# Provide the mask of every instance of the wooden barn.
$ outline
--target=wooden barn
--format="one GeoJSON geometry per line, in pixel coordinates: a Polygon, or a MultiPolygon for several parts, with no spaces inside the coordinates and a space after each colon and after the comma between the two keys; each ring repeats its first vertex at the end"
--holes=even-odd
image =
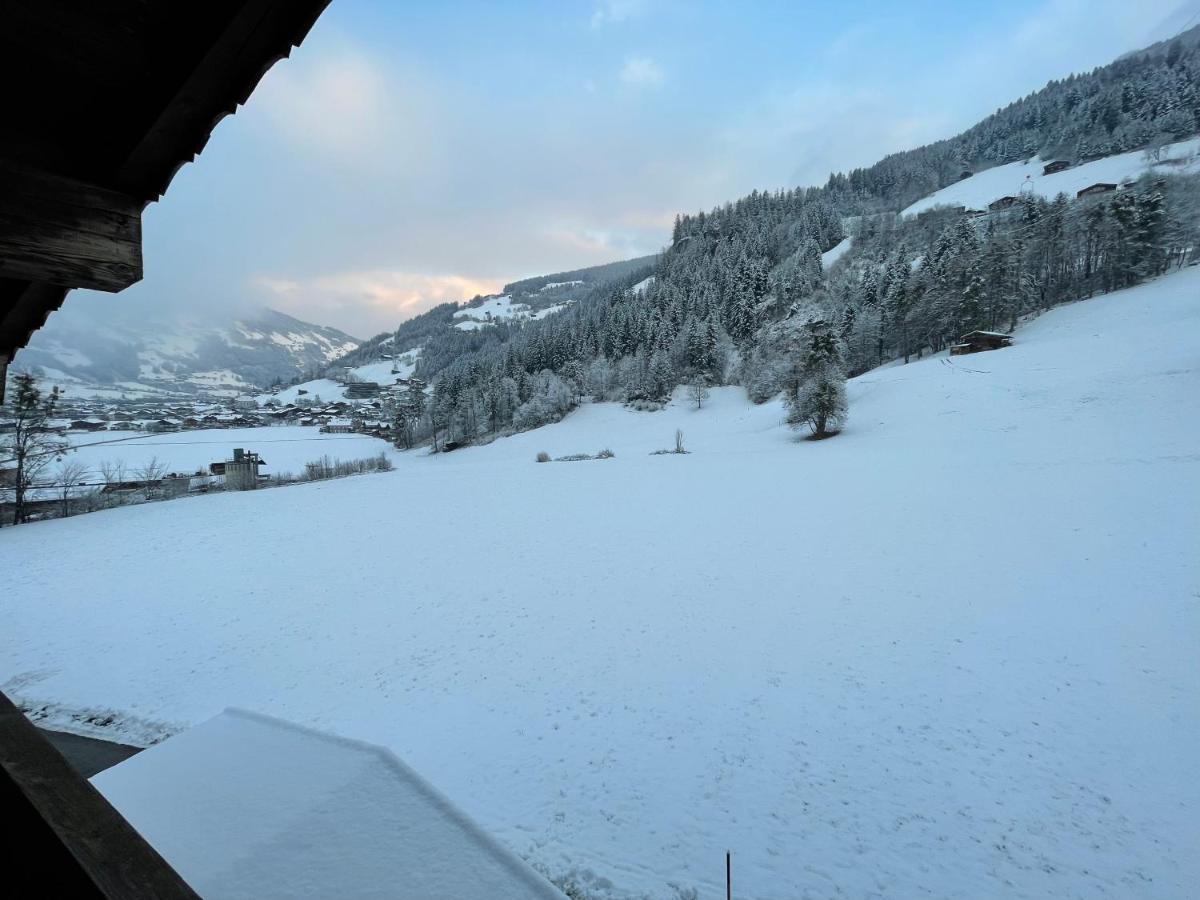
{"type": "MultiPolygon", "coordinates": [[[[267,70],[302,41],[330,0],[208,0],[196,2],[134,0],[8,0],[0,5],[0,198],[0,398],[2,402],[7,364],[74,287],[117,292],[142,278],[142,211],[166,192],[176,172],[203,150],[216,124],[247,100],[267,70]]],[[[0,800],[9,830],[6,896],[196,899],[197,895],[150,844],[41,735],[25,715],[0,692],[0,800]]]]}
{"type": "Polygon", "coordinates": [[[999,349],[1010,346],[1013,339],[1011,335],[997,332],[983,331],[973,331],[961,337],[959,341],[951,346],[950,351],[951,355],[963,355],[999,349]]]}
{"type": "Polygon", "coordinates": [[[1018,202],[1018,197],[1009,195],[1001,197],[989,204],[988,209],[992,211],[996,211],[1006,209],[1012,207],[1018,202]]]}
{"type": "Polygon", "coordinates": [[[1092,196],[1100,195],[1117,191],[1118,185],[1113,183],[1098,182],[1082,189],[1077,192],[1077,199],[1081,199],[1092,196]]]}
{"type": "Polygon", "coordinates": [[[1063,171],[1071,167],[1071,162],[1064,160],[1054,160],[1045,164],[1043,168],[1043,175],[1048,175],[1063,171]]]}

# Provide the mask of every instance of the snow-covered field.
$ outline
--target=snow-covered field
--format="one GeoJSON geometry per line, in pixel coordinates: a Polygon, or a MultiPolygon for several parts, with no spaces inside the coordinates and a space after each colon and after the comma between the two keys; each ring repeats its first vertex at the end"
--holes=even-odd
{"type": "Polygon", "coordinates": [[[1200,448],[1200,267],[1143,286],[1059,309],[1022,328],[1010,350],[881,368],[850,383],[850,427],[833,441],[799,443],[782,425],[779,405],[749,406],[738,389],[719,389],[701,411],[681,401],[659,414],[588,405],[555,426],[439,457],[406,453],[394,472],[252,494],[215,495],[180,504],[151,504],[1,530],[0,684],[63,723],[72,710],[114,709],[117,737],[185,727],[234,704],[389,747],[523,857],[603,893],[675,897],[674,884],[721,897],[725,850],[731,851],[738,898],[861,897],[1190,898],[1200,880],[1200,448]],[[612,448],[613,460],[535,464],[535,453],[593,452],[612,448]],[[690,455],[652,456],[681,427],[690,455]]]}
{"type": "Polygon", "coordinates": [[[1046,161],[1035,157],[1026,162],[1016,162],[984,170],[968,178],[946,187],[912,204],[903,211],[903,215],[912,215],[940,205],[957,205],[984,210],[992,202],[1004,196],[1017,196],[1028,177],[1033,193],[1050,199],[1062,192],[1073,198],[1078,191],[1096,183],[1120,184],[1127,179],[1134,179],[1150,169],[1162,173],[1192,173],[1200,171],[1200,137],[1164,146],[1159,164],[1147,159],[1143,150],[1103,158],[1048,175],[1041,175],[1046,161]]]}
{"type": "Polygon", "coordinates": [[[345,460],[367,458],[386,451],[394,460],[400,457],[388,442],[367,435],[349,434],[321,434],[316,426],[282,426],[226,429],[204,429],[158,434],[136,432],[70,433],[69,439],[77,448],[67,459],[83,463],[94,476],[105,462],[121,462],[130,478],[135,478],[137,470],[156,458],[170,472],[185,474],[208,469],[209,463],[229,459],[235,447],[257,452],[267,461],[261,472],[268,475],[303,472],[305,464],[325,456],[345,460]]]}

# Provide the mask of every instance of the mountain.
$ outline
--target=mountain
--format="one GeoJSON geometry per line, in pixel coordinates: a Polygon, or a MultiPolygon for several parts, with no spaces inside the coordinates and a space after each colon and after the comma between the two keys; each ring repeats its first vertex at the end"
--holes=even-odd
{"type": "Polygon", "coordinates": [[[476,297],[464,304],[445,303],[401,323],[395,331],[378,334],[334,361],[333,366],[355,368],[408,353],[421,358],[416,373],[425,378],[433,377],[445,366],[468,354],[505,343],[528,323],[544,320],[601,290],[618,289],[630,281],[648,275],[657,260],[657,254],[525,279],[505,285],[501,294],[476,297]]]}
{"type": "Polygon", "coordinates": [[[514,283],[500,296],[441,306],[352,354],[359,365],[388,343],[402,350],[421,347],[415,375],[432,383],[432,395],[416,416],[415,438],[469,443],[559,420],[584,399],[623,401],[641,409],[659,408],[679,385],[741,384],[758,403],[784,392],[796,398],[813,322],[832,332],[838,359],[829,366],[853,376],[886,363],[941,352],[972,330],[1005,331],[1056,306],[1147,281],[1195,260],[1200,242],[1200,27],[1089,72],[1067,76],[991,114],[959,135],[884,158],[873,166],[831,175],[824,185],[757,192],[705,212],[678,216],[667,249],[600,280],[567,273],[514,283]]]}
{"type": "Polygon", "coordinates": [[[55,314],[16,358],[10,371],[32,371],[58,384],[74,396],[223,395],[230,395],[295,379],[323,368],[333,359],[357,347],[360,341],[336,329],[310,324],[269,308],[220,323],[201,323],[173,320],[98,319],[76,306],[55,314]]]}

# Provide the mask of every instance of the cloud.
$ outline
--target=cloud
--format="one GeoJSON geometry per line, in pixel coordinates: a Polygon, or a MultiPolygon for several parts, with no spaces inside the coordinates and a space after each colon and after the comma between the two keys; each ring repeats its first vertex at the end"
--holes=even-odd
{"type": "Polygon", "coordinates": [[[503,280],[495,278],[482,278],[453,274],[429,274],[380,268],[320,275],[305,279],[264,275],[254,278],[254,284],[269,305],[305,320],[336,321],[338,326],[363,338],[378,330],[380,322],[391,322],[385,327],[393,328],[401,322],[444,302],[466,300],[478,294],[492,294],[502,289],[503,280]]]}
{"type": "Polygon", "coordinates": [[[437,94],[420,74],[400,68],[396,63],[380,61],[354,45],[329,49],[321,47],[301,65],[274,66],[254,93],[254,119],[266,127],[272,138],[292,151],[315,157],[319,162],[339,164],[344,168],[372,172],[394,165],[413,165],[438,156],[442,125],[437,94]]]}
{"type": "Polygon", "coordinates": [[[601,0],[596,6],[590,20],[590,24],[593,29],[600,28],[606,25],[622,23],[638,16],[644,12],[646,4],[643,0],[601,0]]]}
{"type": "Polygon", "coordinates": [[[627,227],[607,227],[569,222],[545,227],[542,236],[549,245],[559,251],[564,257],[584,261],[581,265],[593,265],[650,254],[660,249],[663,234],[669,233],[669,221],[665,229],[658,221],[649,227],[640,227],[637,223],[627,227]]]}
{"type": "Polygon", "coordinates": [[[660,66],[652,59],[648,57],[630,57],[625,62],[619,72],[619,78],[623,83],[636,87],[658,87],[664,80],[664,73],[660,66]]]}

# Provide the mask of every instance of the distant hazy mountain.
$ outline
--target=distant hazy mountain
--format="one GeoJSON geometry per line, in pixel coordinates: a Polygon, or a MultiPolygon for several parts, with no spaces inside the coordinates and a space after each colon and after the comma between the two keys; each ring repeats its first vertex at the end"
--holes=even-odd
{"type": "Polygon", "coordinates": [[[338,330],[307,323],[273,310],[264,310],[222,323],[99,319],[68,308],[52,316],[15,360],[11,371],[31,371],[65,387],[72,395],[164,394],[229,394],[288,380],[325,368],[329,361],[357,347],[360,341],[338,330]]]}

